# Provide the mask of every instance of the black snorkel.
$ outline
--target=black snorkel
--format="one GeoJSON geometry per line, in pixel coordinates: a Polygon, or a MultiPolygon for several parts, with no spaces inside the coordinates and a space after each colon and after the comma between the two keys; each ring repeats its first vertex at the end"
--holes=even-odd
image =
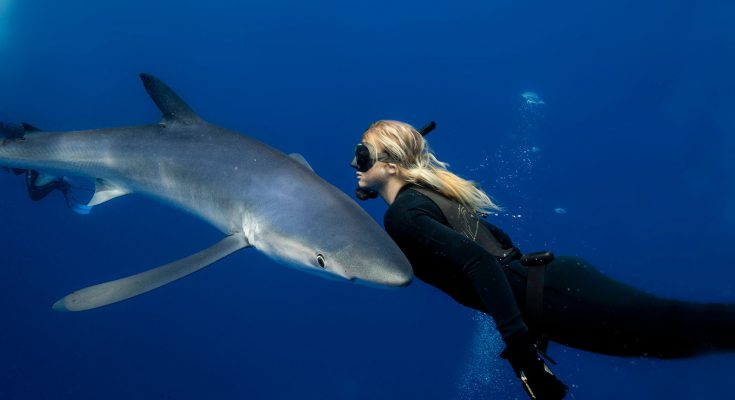
{"type": "MultiPolygon", "coordinates": [[[[376,198],[378,196],[378,192],[373,190],[358,187],[355,192],[355,194],[358,199],[363,201],[376,198]]],[[[431,121],[417,131],[424,137],[436,128],[436,124],[434,121],[431,121]]]]}

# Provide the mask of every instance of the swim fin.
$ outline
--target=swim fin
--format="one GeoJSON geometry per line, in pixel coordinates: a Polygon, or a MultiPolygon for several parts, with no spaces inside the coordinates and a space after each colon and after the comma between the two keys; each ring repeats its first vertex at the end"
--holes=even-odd
{"type": "Polygon", "coordinates": [[[500,354],[501,358],[507,359],[510,363],[516,375],[522,382],[523,388],[532,400],[561,400],[567,395],[568,387],[553,374],[549,367],[538,355],[538,351],[535,344],[529,334],[523,334],[522,336],[509,341],[508,345],[504,351],[500,354]]]}

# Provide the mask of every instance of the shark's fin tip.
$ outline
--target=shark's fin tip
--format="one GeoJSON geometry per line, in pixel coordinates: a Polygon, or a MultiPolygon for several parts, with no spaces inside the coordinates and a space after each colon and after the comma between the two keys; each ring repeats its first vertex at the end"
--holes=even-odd
{"type": "Polygon", "coordinates": [[[39,132],[42,130],[28,123],[23,122],[22,124],[21,124],[24,129],[25,132],[39,132]]]}
{"type": "Polygon", "coordinates": [[[199,270],[242,248],[251,247],[246,238],[240,235],[230,235],[214,245],[197,253],[174,262],[124,278],[84,288],[64,297],[53,305],[53,309],[59,311],[82,311],[100,307],[118,302],[147,292],[174,281],[199,270]]]}
{"type": "Polygon", "coordinates": [[[163,114],[163,118],[162,122],[167,125],[170,123],[196,124],[202,122],[201,118],[166,84],[161,80],[150,74],[141,72],[140,77],[149,95],[163,114]]]}
{"type": "Polygon", "coordinates": [[[67,312],[71,311],[66,307],[65,302],[66,297],[63,298],[57,301],[52,305],[52,309],[55,311],[60,312],[67,312]]]}

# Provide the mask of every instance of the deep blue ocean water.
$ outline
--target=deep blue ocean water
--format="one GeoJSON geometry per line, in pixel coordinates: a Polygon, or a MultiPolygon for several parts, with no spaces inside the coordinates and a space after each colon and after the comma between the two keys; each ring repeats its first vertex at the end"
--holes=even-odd
{"type": "MultiPolygon", "coordinates": [[[[206,120],[251,136],[285,151],[302,153],[320,175],[349,194],[355,189],[354,171],[347,167],[362,131],[375,119],[400,119],[419,126],[434,119],[439,127],[428,138],[438,157],[460,175],[478,181],[507,211],[492,218],[527,251],[542,249],[582,256],[611,276],[661,296],[704,302],[735,302],[735,273],[732,252],[735,241],[735,27],[735,3],[724,1],[490,1],[442,2],[348,1],[66,1],[0,0],[0,120],[30,123],[47,130],[87,129],[151,123],[161,118],[136,76],[146,70],[167,82],[206,120]],[[545,104],[529,104],[521,93],[535,91],[545,104]]],[[[127,196],[95,208],[89,217],[71,213],[58,192],[39,204],[28,201],[22,179],[3,172],[0,187],[0,399],[521,399],[525,396],[508,366],[495,355],[503,348],[491,321],[457,304],[441,292],[418,281],[401,290],[382,290],[321,279],[280,265],[254,250],[242,251],[197,274],[129,301],[82,313],[58,313],[49,308],[59,297],[82,287],[135,273],[188,255],[217,241],[222,234],[194,217],[140,196],[127,196]]],[[[572,387],[570,399],[706,399],[731,397],[734,354],[670,361],[602,356],[551,344],[557,374],[572,387]]],[[[376,200],[361,204],[381,223],[386,204],[376,200]]]]}

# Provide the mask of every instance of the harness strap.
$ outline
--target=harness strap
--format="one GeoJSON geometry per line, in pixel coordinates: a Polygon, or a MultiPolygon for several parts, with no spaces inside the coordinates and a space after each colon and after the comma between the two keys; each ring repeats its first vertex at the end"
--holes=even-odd
{"type": "Polygon", "coordinates": [[[532,335],[538,338],[539,342],[538,346],[541,351],[545,352],[548,346],[548,340],[543,334],[541,330],[541,326],[543,307],[543,297],[545,270],[546,264],[527,266],[528,270],[527,278],[526,297],[526,322],[532,335]]]}
{"type": "Polygon", "coordinates": [[[547,252],[533,253],[522,257],[519,249],[514,246],[504,249],[499,241],[486,226],[480,223],[480,217],[459,203],[429,189],[415,186],[411,188],[430,198],[440,209],[449,224],[454,230],[479,244],[487,251],[497,258],[504,267],[511,261],[521,259],[520,263],[528,268],[526,294],[526,322],[532,335],[537,336],[539,350],[545,352],[548,345],[548,339],[541,332],[541,319],[543,308],[543,298],[545,267],[553,258],[553,254],[547,252]]]}
{"type": "Polygon", "coordinates": [[[483,227],[481,231],[480,217],[475,213],[470,211],[458,202],[451,200],[436,192],[422,187],[415,186],[411,189],[418,191],[432,200],[440,209],[450,225],[454,230],[479,244],[486,250],[497,258],[501,260],[505,259],[517,252],[520,254],[519,250],[514,247],[503,249],[501,245],[495,237],[483,227]]]}

